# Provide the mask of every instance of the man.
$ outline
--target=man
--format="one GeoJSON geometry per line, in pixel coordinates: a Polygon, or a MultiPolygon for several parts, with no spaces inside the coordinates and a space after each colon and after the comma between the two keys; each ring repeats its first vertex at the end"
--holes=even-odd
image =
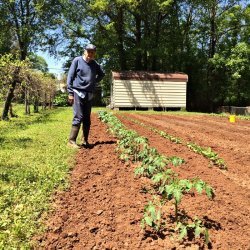
{"type": "Polygon", "coordinates": [[[96,84],[102,80],[105,74],[99,64],[94,60],[96,52],[96,46],[92,44],[88,44],[85,49],[83,56],[79,56],[74,59],[71,65],[69,70],[67,79],[68,99],[69,103],[73,106],[74,115],[68,145],[74,148],[81,148],[77,145],[76,141],[80,128],[82,122],[83,125],[83,134],[82,139],[84,147],[90,147],[88,140],[89,133],[91,122],[90,116],[91,112],[93,93],[95,89],[96,84]]]}

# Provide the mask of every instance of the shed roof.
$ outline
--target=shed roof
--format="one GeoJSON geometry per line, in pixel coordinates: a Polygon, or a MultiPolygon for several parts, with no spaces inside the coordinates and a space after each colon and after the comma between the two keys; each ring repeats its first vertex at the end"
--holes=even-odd
{"type": "Polygon", "coordinates": [[[112,71],[112,77],[116,80],[156,80],[160,81],[169,80],[178,80],[187,82],[188,80],[188,75],[184,73],[160,73],[156,72],[140,71],[124,71],[116,72],[112,71]]]}

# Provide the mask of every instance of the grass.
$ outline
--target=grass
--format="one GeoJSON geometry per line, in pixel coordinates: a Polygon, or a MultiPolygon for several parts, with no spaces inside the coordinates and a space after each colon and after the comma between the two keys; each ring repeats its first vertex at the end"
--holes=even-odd
{"type": "Polygon", "coordinates": [[[52,194],[55,189],[64,189],[68,187],[68,174],[74,163],[75,155],[76,151],[67,147],[66,145],[71,124],[72,114],[71,108],[59,108],[27,116],[23,115],[24,106],[19,105],[13,108],[18,115],[18,118],[13,118],[9,121],[0,121],[0,226],[0,249],[28,249],[32,248],[31,241],[32,236],[38,233],[43,229],[40,216],[50,209],[50,201],[52,194]]]}

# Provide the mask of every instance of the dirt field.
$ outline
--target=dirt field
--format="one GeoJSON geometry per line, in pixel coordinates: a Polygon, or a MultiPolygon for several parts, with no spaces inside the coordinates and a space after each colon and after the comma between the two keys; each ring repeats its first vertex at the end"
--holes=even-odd
{"type": "MultiPolygon", "coordinates": [[[[139,134],[148,138],[150,146],[155,147],[162,154],[168,156],[179,156],[186,160],[184,164],[176,170],[183,179],[198,176],[203,180],[207,182],[214,188],[216,195],[215,199],[210,202],[204,195],[193,197],[185,197],[182,202],[182,207],[189,216],[197,216],[204,219],[210,227],[211,244],[209,248],[216,249],[250,249],[249,214],[250,197],[249,193],[250,185],[250,121],[242,121],[238,120],[234,123],[229,123],[227,118],[207,116],[186,116],[162,114],[157,115],[133,114],[125,113],[117,117],[130,129],[136,130],[139,134]],[[210,147],[222,157],[228,166],[228,170],[221,170],[211,164],[208,159],[188,149],[185,145],[175,144],[148,129],[137,124],[131,119],[135,119],[147,125],[166,132],[187,142],[194,142],[203,147],[210,147]]],[[[71,188],[66,192],[57,194],[55,198],[55,210],[48,222],[49,229],[47,233],[39,238],[40,248],[54,249],[202,249],[203,245],[194,241],[184,242],[175,241],[164,235],[157,237],[145,234],[140,226],[140,221],[143,215],[144,206],[152,196],[141,192],[147,180],[140,178],[134,178],[134,171],[135,166],[119,161],[115,152],[116,139],[106,133],[106,126],[99,121],[94,113],[92,119],[91,141],[95,146],[91,149],[81,149],[78,154],[76,166],[72,172],[71,181],[71,188]]]]}

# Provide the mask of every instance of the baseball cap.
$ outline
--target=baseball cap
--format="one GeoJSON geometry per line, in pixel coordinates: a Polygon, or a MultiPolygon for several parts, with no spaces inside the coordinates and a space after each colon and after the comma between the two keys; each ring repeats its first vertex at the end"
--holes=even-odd
{"type": "Polygon", "coordinates": [[[92,44],[88,44],[85,48],[85,50],[92,50],[96,51],[96,46],[92,44]]]}

